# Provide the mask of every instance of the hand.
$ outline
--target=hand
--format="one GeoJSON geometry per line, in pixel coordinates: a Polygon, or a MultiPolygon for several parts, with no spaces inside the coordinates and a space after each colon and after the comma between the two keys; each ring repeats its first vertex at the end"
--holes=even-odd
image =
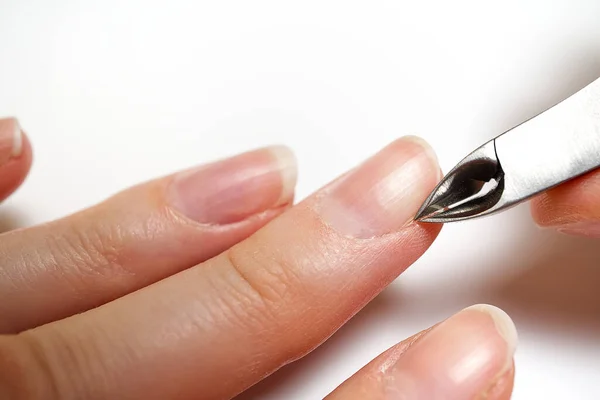
{"type": "MultiPolygon", "coordinates": [[[[127,398],[191,398],[214,399],[231,398],[284,365],[305,355],[325,340],[427,250],[439,231],[439,226],[414,224],[411,217],[441,176],[434,153],[422,140],[406,137],[395,142],[353,170],[292,208],[296,171],[290,151],[280,147],[257,150],[136,186],[90,209],[56,222],[0,235],[0,398],[122,399],[127,398]]],[[[491,306],[474,306],[388,350],[330,395],[332,399],[392,398],[429,399],[443,395],[459,399],[485,395],[492,399],[509,399],[514,377],[513,354],[516,343],[516,329],[506,314],[491,306]]],[[[0,120],[0,198],[5,198],[23,181],[31,163],[31,146],[14,119],[0,120]]],[[[544,224],[558,212],[565,222],[565,193],[559,188],[537,201],[535,214],[544,224]]],[[[592,177],[579,187],[573,182],[569,193],[586,190],[592,177]]],[[[572,221],[590,217],[583,206],[572,221]]]]}

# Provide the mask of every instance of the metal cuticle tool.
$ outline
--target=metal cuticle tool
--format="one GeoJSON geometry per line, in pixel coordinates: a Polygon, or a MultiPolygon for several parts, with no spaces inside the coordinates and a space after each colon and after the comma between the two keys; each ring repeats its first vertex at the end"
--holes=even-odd
{"type": "Polygon", "coordinates": [[[466,220],[494,214],[528,200],[538,194],[600,167],[600,79],[597,79],[574,95],[490,141],[472,152],[446,175],[421,207],[414,219],[420,222],[443,223],[466,220]]]}

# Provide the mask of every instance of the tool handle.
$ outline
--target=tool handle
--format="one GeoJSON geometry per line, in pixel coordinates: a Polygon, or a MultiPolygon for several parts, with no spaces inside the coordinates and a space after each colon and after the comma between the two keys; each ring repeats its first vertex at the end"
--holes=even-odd
{"type": "Polygon", "coordinates": [[[555,106],[514,128],[495,139],[497,157],[505,174],[504,207],[527,199],[541,192],[600,167],[600,78],[555,106]]]}

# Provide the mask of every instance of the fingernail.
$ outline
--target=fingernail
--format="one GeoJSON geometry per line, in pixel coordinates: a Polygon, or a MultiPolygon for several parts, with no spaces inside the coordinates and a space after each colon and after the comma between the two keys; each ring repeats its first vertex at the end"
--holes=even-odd
{"type": "Polygon", "coordinates": [[[580,222],[572,223],[558,227],[557,230],[564,234],[580,236],[593,237],[595,238],[600,237],[600,221],[582,221],[580,222]]]}
{"type": "Polygon", "coordinates": [[[334,183],[328,190],[319,203],[319,211],[324,221],[333,228],[345,235],[360,238],[371,238],[395,231],[410,221],[439,179],[440,171],[434,150],[423,140],[415,137],[405,137],[394,142],[347,175],[334,183]]]}
{"type": "Polygon", "coordinates": [[[477,305],[463,310],[434,328],[400,356],[394,364],[384,371],[385,377],[384,381],[386,398],[393,399],[429,399],[446,398],[467,399],[483,397],[512,367],[512,360],[518,341],[516,328],[508,315],[498,308],[487,305],[477,305]]]}
{"type": "Polygon", "coordinates": [[[224,225],[238,222],[269,209],[280,207],[292,202],[296,180],[296,163],[292,152],[287,147],[277,146],[245,153],[234,157],[177,174],[173,179],[168,195],[170,204],[189,218],[201,223],[224,225]]]}
{"type": "Polygon", "coordinates": [[[0,119],[0,165],[4,164],[12,158],[15,158],[21,155],[22,151],[22,130],[16,118],[7,118],[5,119],[0,119]]]}

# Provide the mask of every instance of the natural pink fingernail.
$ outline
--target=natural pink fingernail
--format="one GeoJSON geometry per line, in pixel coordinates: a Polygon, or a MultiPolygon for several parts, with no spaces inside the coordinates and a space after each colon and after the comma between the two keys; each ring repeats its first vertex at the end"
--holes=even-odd
{"type": "Polygon", "coordinates": [[[15,158],[21,155],[23,142],[21,128],[16,118],[7,118],[5,119],[0,119],[0,166],[4,164],[12,158],[15,158]]]}
{"type": "Polygon", "coordinates": [[[325,222],[343,234],[360,238],[369,238],[393,232],[412,220],[421,205],[440,178],[440,171],[435,153],[424,140],[414,137],[405,137],[392,143],[349,174],[333,184],[320,203],[320,212],[325,222]]]}
{"type": "Polygon", "coordinates": [[[287,147],[277,146],[245,153],[228,159],[177,174],[173,179],[168,196],[171,205],[189,218],[202,223],[223,225],[238,222],[266,210],[283,206],[292,202],[296,180],[296,165],[294,156],[287,147]]]}
{"type": "Polygon", "coordinates": [[[572,223],[557,227],[557,230],[562,233],[570,235],[593,237],[595,238],[600,237],[600,221],[583,221],[579,222],[572,223]]]}
{"type": "Polygon", "coordinates": [[[486,394],[510,370],[518,339],[516,328],[508,315],[496,307],[485,305],[477,305],[463,310],[434,328],[419,340],[392,363],[386,365],[383,378],[385,399],[462,399],[487,398],[486,394]]]}

